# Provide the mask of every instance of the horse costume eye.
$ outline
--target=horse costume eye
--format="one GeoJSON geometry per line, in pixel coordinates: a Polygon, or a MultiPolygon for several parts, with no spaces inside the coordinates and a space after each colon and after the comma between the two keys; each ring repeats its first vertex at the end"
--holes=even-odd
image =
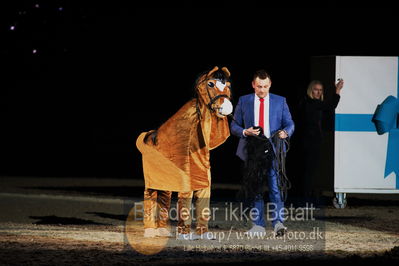
{"type": "Polygon", "coordinates": [[[208,86],[212,88],[216,85],[212,82],[208,82],[208,86]]]}

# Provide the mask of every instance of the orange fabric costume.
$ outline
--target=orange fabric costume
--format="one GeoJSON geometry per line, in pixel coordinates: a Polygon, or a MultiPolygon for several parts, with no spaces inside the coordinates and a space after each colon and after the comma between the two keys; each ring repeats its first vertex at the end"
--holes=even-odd
{"type": "MultiPolygon", "coordinates": [[[[210,151],[225,142],[230,135],[228,120],[226,116],[230,111],[230,100],[230,82],[226,80],[221,81],[219,77],[229,78],[230,74],[226,67],[220,69],[216,67],[209,72],[199,77],[196,84],[197,97],[189,101],[184,105],[170,118],[156,130],[141,133],[136,142],[137,147],[142,154],[143,169],[147,194],[147,199],[155,200],[154,194],[148,195],[148,190],[155,191],[170,191],[189,193],[206,189],[210,190],[210,151]]],[[[160,207],[168,208],[171,204],[167,202],[160,207]]],[[[170,198],[171,193],[167,193],[163,196],[170,198]]],[[[146,213],[146,206],[144,202],[144,208],[146,213]]],[[[147,211],[152,206],[148,205],[147,211]]]]}

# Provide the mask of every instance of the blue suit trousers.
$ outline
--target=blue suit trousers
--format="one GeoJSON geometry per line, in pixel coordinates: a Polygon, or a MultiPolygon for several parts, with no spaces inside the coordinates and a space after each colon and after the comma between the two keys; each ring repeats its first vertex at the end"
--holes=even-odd
{"type": "MultiPolygon", "coordinates": [[[[277,222],[284,222],[283,212],[284,202],[282,201],[278,184],[279,180],[276,172],[272,167],[269,171],[269,175],[267,176],[268,180],[269,194],[268,215],[268,219],[271,219],[273,229],[277,222]]],[[[253,223],[260,226],[265,227],[266,224],[265,219],[265,205],[264,200],[262,194],[258,194],[255,199],[253,206],[257,210],[252,217],[254,218],[253,223]]]]}

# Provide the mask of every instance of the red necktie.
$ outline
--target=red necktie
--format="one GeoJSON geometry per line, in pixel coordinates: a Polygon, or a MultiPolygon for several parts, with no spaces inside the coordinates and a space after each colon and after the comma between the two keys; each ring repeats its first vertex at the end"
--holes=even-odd
{"type": "Polygon", "coordinates": [[[264,98],[259,98],[260,102],[259,113],[259,125],[264,131],[264,98]]]}

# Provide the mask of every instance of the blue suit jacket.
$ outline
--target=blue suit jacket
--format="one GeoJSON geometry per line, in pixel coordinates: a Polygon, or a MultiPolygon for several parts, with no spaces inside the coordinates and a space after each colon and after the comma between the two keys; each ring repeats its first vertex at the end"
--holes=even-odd
{"type": "MultiPolygon", "coordinates": [[[[240,138],[236,154],[241,160],[246,161],[247,157],[246,146],[247,138],[243,136],[243,130],[254,126],[254,101],[255,93],[245,95],[240,97],[234,113],[234,119],[231,123],[231,133],[240,138]]],[[[269,119],[270,131],[271,137],[276,131],[284,129],[288,134],[291,137],[294,131],[294,124],[288,106],[284,97],[269,93],[270,96],[269,101],[269,119]]]]}

